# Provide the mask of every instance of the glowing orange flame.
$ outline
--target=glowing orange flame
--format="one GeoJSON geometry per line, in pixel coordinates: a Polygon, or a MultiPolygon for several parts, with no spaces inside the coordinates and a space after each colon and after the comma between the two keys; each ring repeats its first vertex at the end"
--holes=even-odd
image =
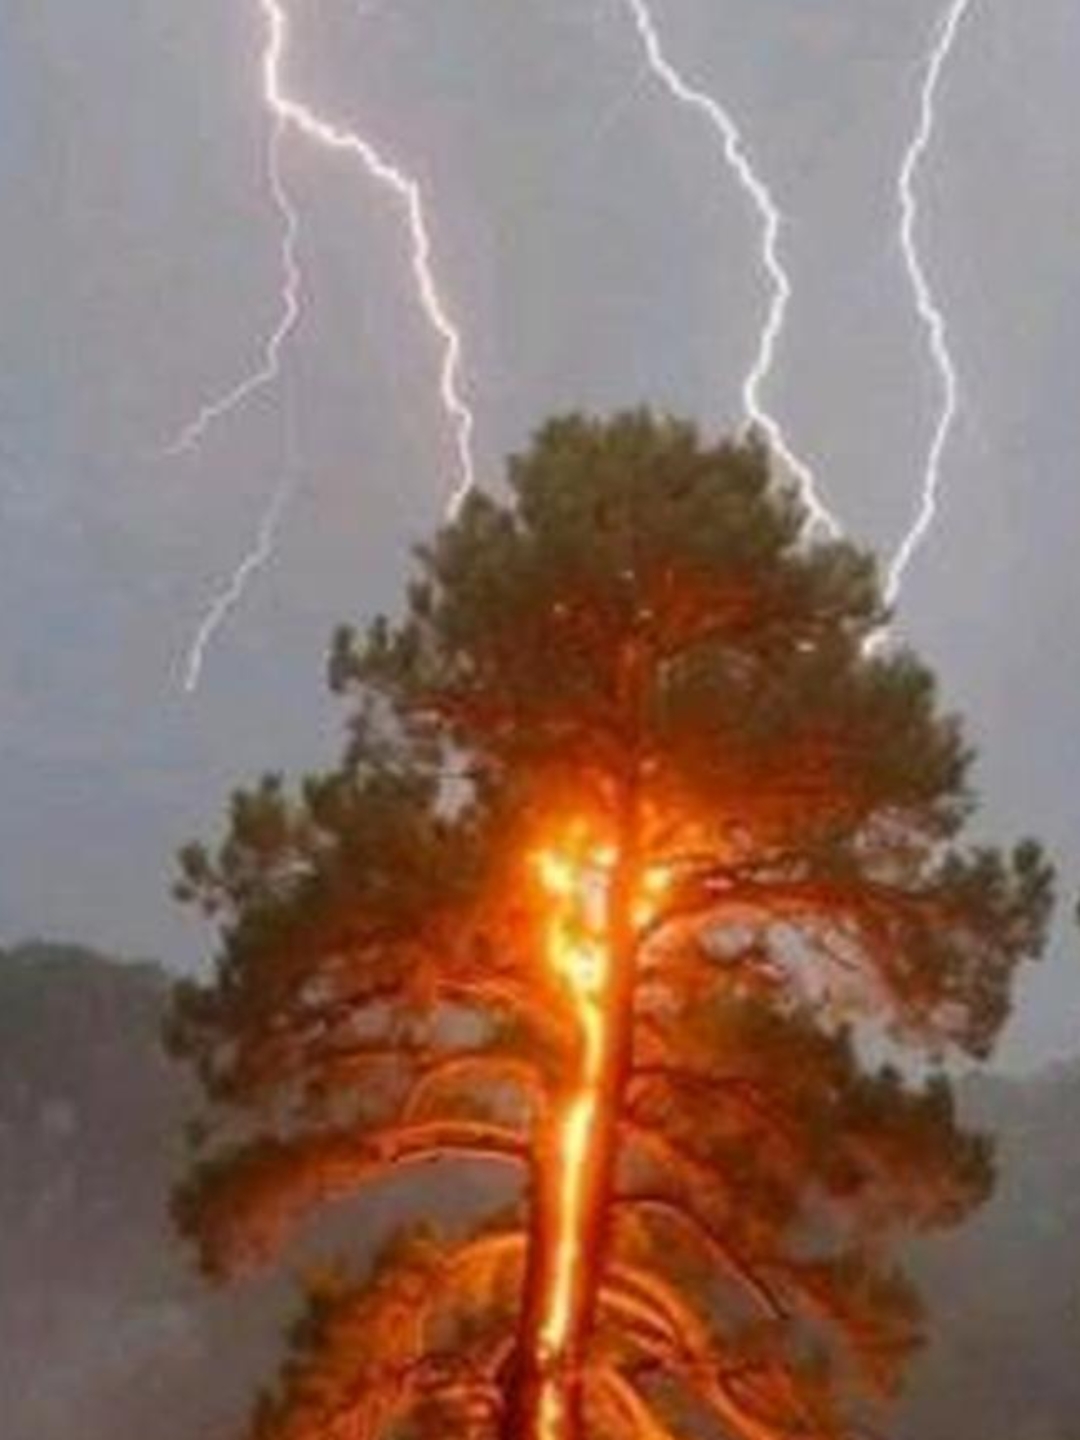
{"type": "Polygon", "coordinates": [[[548,962],[564,985],[575,1008],[582,1040],[582,1057],[577,1087],[561,1117],[558,1164],[560,1185],[559,1222],[551,1285],[541,1329],[542,1356],[549,1365],[562,1357],[568,1336],[574,1287],[578,1264],[586,1163],[598,1112],[598,1089],[606,1048],[606,1029],[603,1002],[610,962],[605,936],[607,882],[612,856],[595,851],[581,854],[546,852],[539,857],[540,878],[552,902],[547,934],[548,962]]]}
{"type": "MultiPolygon", "coordinates": [[[[608,998],[613,960],[609,941],[612,876],[619,860],[616,848],[591,840],[585,827],[578,824],[562,847],[543,850],[535,858],[538,875],[549,904],[546,931],[546,960],[565,991],[575,1013],[581,1041],[580,1059],[557,1120],[553,1165],[557,1179],[557,1220],[539,1331],[540,1371],[544,1378],[539,1410],[540,1433],[547,1440],[557,1440],[562,1433],[565,1402],[563,1387],[577,1295],[587,1257],[583,1255],[583,1238],[588,1228],[588,1169],[602,1115],[601,1087],[610,1058],[611,1030],[608,998]]],[[[653,917],[666,880],[660,871],[648,871],[633,905],[633,921],[639,929],[653,917]]]]}

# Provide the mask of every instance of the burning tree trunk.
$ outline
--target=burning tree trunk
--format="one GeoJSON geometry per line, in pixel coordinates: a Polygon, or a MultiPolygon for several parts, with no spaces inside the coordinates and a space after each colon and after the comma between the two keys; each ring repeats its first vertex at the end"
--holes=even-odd
{"type": "Polygon", "coordinates": [[[585,836],[572,837],[563,850],[545,852],[538,858],[542,881],[552,909],[547,938],[547,961],[560,979],[577,1032],[574,1064],[562,1081],[537,1146],[533,1201],[531,1264],[526,1276],[515,1361],[503,1431],[508,1440],[579,1440],[584,1425],[584,1377],[604,1269],[619,1143],[619,1126],[633,1048],[634,965],[636,956],[635,911],[639,886],[636,828],[632,805],[622,806],[627,822],[611,844],[603,845],[585,836]]]}
{"type": "Polygon", "coordinates": [[[639,731],[645,674],[642,638],[632,635],[622,645],[617,674],[618,704],[629,722],[627,762],[612,791],[610,833],[597,833],[580,820],[558,845],[543,849],[536,858],[541,889],[546,899],[545,960],[560,984],[574,1034],[572,1072],[562,1078],[543,1134],[538,1139],[533,1201],[534,1259],[527,1273],[503,1435],[509,1440],[578,1440],[584,1433],[584,1379],[606,1261],[624,1094],[632,1065],[637,931],[642,900],[639,731]]]}

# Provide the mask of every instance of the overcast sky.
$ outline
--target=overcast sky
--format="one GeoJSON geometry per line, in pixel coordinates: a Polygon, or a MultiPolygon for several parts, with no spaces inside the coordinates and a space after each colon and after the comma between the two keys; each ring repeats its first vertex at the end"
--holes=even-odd
{"type": "MultiPolygon", "coordinates": [[[[256,0],[1,0],[0,38],[0,944],[33,933],[191,963],[204,938],[168,901],[170,858],[180,840],[212,829],[229,786],[261,768],[314,766],[334,752],[339,718],[321,685],[329,629],[395,600],[410,544],[435,522],[454,478],[450,436],[436,397],[437,351],[415,305],[398,209],[348,163],[290,140],[285,172],[302,218],[303,314],[278,386],[211,431],[197,454],[166,462],[158,450],[200,407],[252,369],[279,311],[281,230],[263,172],[268,120],[259,97],[260,24],[256,0]],[[216,640],[195,697],[179,692],[175,668],[207,602],[246,549],[285,464],[299,485],[275,556],[216,640]]],[[[710,433],[739,422],[739,391],[764,312],[754,219],[703,124],[677,109],[644,71],[623,0],[296,0],[290,86],[327,115],[360,128],[421,179],[430,200],[438,271],[466,340],[465,371],[486,479],[550,410],[651,402],[697,418],[710,433]]],[[[1056,850],[1070,892],[1080,876],[1079,412],[1080,142],[1076,98],[1080,11],[1072,0],[974,0],[941,94],[938,134],[923,177],[923,248],[950,325],[964,392],[937,530],[909,573],[902,629],[935,666],[978,741],[986,829],[1001,839],[1033,830],[1056,850]]],[[[852,536],[888,553],[911,520],[936,398],[897,243],[896,171],[911,131],[935,0],[654,0],[672,58],[731,106],[789,221],[783,242],[796,293],[769,400],[852,536]]],[[[1080,1047],[1080,942],[1063,924],[1052,957],[1025,982],[1005,1058],[1025,1066],[1080,1047]]]]}

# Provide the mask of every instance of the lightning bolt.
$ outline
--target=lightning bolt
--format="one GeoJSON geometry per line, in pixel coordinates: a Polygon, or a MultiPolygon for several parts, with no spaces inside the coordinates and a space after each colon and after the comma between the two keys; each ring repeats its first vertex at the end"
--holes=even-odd
{"type": "Polygon", "coordinates": [[[226,584],[209,606],[190,646],[183,664],[183,688],[189,695],[196,690],[200,681],[207,650],[219,628],[243,598],[249,580],[273,558],[282,517],[295,491],[295,471],[290,468],[277,486],[260,520],[255,541],[226,584]]]}
{"type": "Polygon", "coordinates": [[[899,595],[908,566],[931,530],[936,518],[943,460],[958,409],[958,378],[950,347],[946,319],[936,299],[917,241],[919,209],[916,186],[919,170],[933,140],[936,127],[936,105],[941,81],[972,0],[954,0],[936,25],[924,75],[915,134],[903,158],[898,184],[901,215],[900,235],[902,250],[921,322],[927,331],[931,358],[939,378],[941,402],[924,471],[919,509],[888,568],[885,591],[887,602],[892,605],[899,595]]]}
{"type": "Polygon", "coordinates": [[[273,127],[267,151],[267,178],[275,207],[282,220],[282,304],[279,318],[265,343],[261,365],[223,395],[206,403],[163,451],[165,458],[174,458],[195,450],[211,427],[279,378],[283,348],[299,322],[301,276],[297,256],[299,218],[285,187],[281,169],[281,154],[287,126],[284,117],[278,116],[273,127]]]}
{"type": "Polygon", "coordinates": [[[749,425],[764,436],[773,452],[797,480],[812,523],[835,537],[841,527],[819,496],[812,469],[793,451],[781,426],[762,399],[762,391],[773,369],[794,289],[781,256],[782,213],[754,164],[741,131],[732,114],[715,97],[689,83],[665,55],[656,20],[645,0],[625,0],[645,53],[649,69],[678,104],[702,115],[720,137],[726,163],[747,195],[761,223],[760,264],[768,280],[771,294],[758,348],[742,387],[743,408],[749,425]]]}
{"type": "Polygon", "coordinates": [[[439,386],[440,400],[454,430],[458,477],[449,500],[449,514],[454,514],[477,484],[473,449],[475,417],[463,394],[461,377],[463,344],[461,332],[453,321],[436,278],[433,257],[433,243],[424,195],[418,181],[382,156],[374,145],[357,133],[328,123],[286,92],[281,78],[290,22],[279,0],[258,0],[268,27],[268,42],[263,61],[264,93],[266,102],[280,122],[289,124],[311,141],[327,149],[348,153],[358,160],[367,174],[390,192],[402,208],[410,240],[411,266],[421,307],[442,348],[439,386]]]}
{"type": "MultiPolygon", "coordinates": [[[[416,179],[386,158],[364,136],[325,120],[286,90],[283,73],[290,32],[290,18],[281,0],[257,0],[267,32],[261,67],[263,100],[274,121],[268,152],[268,177],[273,200],[283,224],[282,258],[283,270],[282,304],[279,318],[264,347],[262,365],[222,396],[205,404],[167,449],[165,454],[178,455],[195,450],[212,424],[221,421],[279,378],[282,351],[300,319],[301,276],[296,254],[300,219],[286,189],[281,168],[281,146],[290,128],[323,149],[346,153],[358,161],[365,174],[389,192],[401,208],[409,240],[411,270],[420,307],[441,348],[438,388],[441,405],[453,429],[456,477],[446,510],[451,519],[477,484],[474,451],[475,416],[464,394],[462,378],[463,340],[436,278],[433,240],[424,193],[416,179]]],[[[183,667],[185,688],[189,693],[198,687],[206,650],[218,628],[242,597],[247,581],[272,557],[280,520],[294,483],[292,477],[273,494],[259,525],[255,543],[211,605],[199,627],[183,667]]]]}

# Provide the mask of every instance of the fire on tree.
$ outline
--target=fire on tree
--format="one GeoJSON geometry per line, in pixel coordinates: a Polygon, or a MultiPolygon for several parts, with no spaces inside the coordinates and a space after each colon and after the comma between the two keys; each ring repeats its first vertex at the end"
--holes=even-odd
{"type": "Polygon", "coordinates": [[[897,1234],[957,1223],[986,1196],[993,1176],[987,1142],[960,1129],[941,1059],[987,1055],[1005,1018],[1016,964],[1039,951],[1051,902],[1050,868],[1030,841],[1007,853],[959,844],[970,811],[969,756],[955,718],[940,714],[930,674],[905,650],[866,645],[883,618],[872,562],[845,544],[809,542],[798,500],[778,486],[758,444],[704,446],[691,427],[634,413],[605,423],[572,417],[551,423],[510,467],[508,499],[474,498],[419,556],[404,616],[337,639],[331,682],[353,702],[342,763],[291,792],[276,778],[237,795],[221,846],[185,851],[181,892],[216,919],[221,941],[213,980],[178,992],[171,1041],[196,1065],[211,1102],[177,1212],[211,1272],[224,1277],[275,1254],[300,1219],[397,1174],[431,1222],[399,1228],[366,1263],[314,1280],[279,1383],[257,1407],[250,1432],[260,1440],[456,1435],[521,1440],[836,1437],[897,1381],[924,1328],[917,1298],[889,1254],[897,1234]],[[454,1203],[453,1161],[467,1166],[469,1204],[454,1203]]]}

